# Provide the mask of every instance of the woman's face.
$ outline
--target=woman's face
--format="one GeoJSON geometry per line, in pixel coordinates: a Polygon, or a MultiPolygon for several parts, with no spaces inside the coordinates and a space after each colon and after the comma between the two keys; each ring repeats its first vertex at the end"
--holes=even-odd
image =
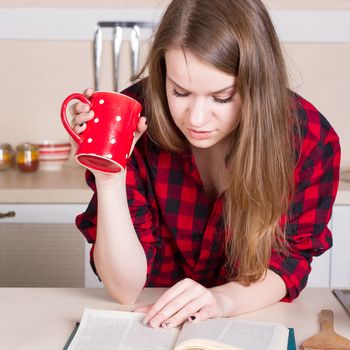
{"type": "Polygon", "coordinates": [[[237,91],[237,78],[221,71],[209,64],[196,58],[191,52],[185,52],[180,49],[169,49],[166,53],[165,57],[166,65],[166,91],[170,112],[175,123],[185,136],[192,146],[200,148],[209,148],[224,142],[225,138],[230,135],[237,125],[239,118],[241,102],[240,97],[237,91]]]}

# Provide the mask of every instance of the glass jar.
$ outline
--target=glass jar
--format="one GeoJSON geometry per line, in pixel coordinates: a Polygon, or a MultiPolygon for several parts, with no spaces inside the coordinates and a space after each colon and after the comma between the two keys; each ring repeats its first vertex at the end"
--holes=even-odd
{"type": "Polygon", "coordinates": [[[16,162],[18,167],[20,171],[28,173],[29,172],[34,172],[38,169],[39,163],[39,150],[38,146],[33,144],[28,143],[24,143],[19,145],[18,145],[16,149],[17,152],[16,157],[16,162]]]}
{"type": "Polygon", "coordinates": [[[4,143],[0,144],[0,171],[6,170],[10,168],[12,164],[13,158],[13,151],[11,145],[7,143],[4,143]]]}

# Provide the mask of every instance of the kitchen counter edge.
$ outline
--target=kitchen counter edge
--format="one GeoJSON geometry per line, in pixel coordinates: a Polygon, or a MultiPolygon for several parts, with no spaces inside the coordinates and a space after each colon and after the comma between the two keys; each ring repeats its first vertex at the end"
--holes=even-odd
{"type": "MultiPolygon", "coordinates": [[[[92,196],[92,191],[86,184],[84,175],[85,169],[74,165],[64,167],[61,171],[41,171],[31,174],[23,174],[15,170],[10,170],[0,173],[0,203],[88,203],[92,196]]],[[[350,181],[340,181],[339,188],[336,199],[335,205],[350,205],[350,181]]]]}

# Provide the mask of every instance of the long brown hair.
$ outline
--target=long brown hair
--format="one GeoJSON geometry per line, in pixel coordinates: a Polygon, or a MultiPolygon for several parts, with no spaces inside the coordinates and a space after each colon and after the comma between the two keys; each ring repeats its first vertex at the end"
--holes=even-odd
{"type": "Polygon", "coordinates": [[[293,189],[293,172],[295,165],[291,99],[284,61],[279,42],[267,11],[260,0],[173,0],[165,12],[154,37],[146,64],[149,74],[146,92],[146,104],[150,138],[162,148],[174,152],[182,151],[186,145],[184,138],[173,122],[168,107],[165,86],[166,67],[165,62],[165,51],[172,47],[181,47],[184,52],[189,52],[222,71],[238,78],[238,90],[242,103],[239,123],[231,138],[230,151],[225,156],[229,179],[228,188],[225,194],[225,207],[224,214],[226,233],[225,244],[229,277],[245,285],[263,278],[273,248],[283,249],[285,245],[284,229],[280,224],[280,219],[288,210],[293,189]]]}

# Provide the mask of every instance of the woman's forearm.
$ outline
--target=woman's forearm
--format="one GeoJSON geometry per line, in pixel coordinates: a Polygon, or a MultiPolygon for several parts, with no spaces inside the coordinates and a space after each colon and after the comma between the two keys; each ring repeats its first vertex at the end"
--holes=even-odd
{"type": "Polygon", "coordinates": [[[278,274],[268,269],[265,278],[258,282],[254,283],[249,286],[244,286],[236,282],[229,282],[223,285],[211,288],[211,289],[219,300],[223,308],[224,316],[226,317],[236,315],[261,309],[280,301],[286,294],[286,287],[282,278],[278,274]]]}
{"type": "Polygon", "coordinates": [[[125,172],[113,177],[96,179],[98,207],[97,222],[97,234],[94,251],[94,260],[97,271],[105,286],[113,298],[119,302],[125,304],[130,304],[134,303],[142,289],[146,280],[147,268],[147,263],[144,251],[135,231],[130,215],[127,201],[125,181],[125,172]]]}

